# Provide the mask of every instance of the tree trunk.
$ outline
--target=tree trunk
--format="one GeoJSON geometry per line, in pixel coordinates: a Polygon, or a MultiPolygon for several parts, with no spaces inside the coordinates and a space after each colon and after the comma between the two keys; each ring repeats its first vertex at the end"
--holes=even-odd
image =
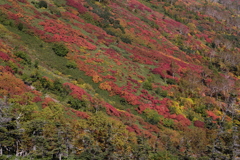
{"type": "Polygon", "coordinates": [[[18,144],[18,140],[16,143],[16,156],[19,156],[19,150],[18,147],[19,149],[18,144]]]}
{"type": "Polygon", "coordinates": [[[33,146],[33,151],[36,151],[36,145],[33,146]]]}
{"type": "Polygon", "coordinates": [[[0,156],[2,156],[3,152],[2,154],[3,150],[2,152],[2,147],[0,143],[0,156]]]}
{"type": "Polygon", "coordinates": [[[61,160],[62,156],[62,153],[59,153],[59,160],[61,160]]]}

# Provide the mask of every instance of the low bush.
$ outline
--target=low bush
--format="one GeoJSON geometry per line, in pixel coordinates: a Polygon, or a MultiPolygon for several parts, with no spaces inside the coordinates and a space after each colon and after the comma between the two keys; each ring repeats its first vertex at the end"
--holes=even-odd
{"type": "Polygon", "coordinates": [[[31,65],[31,60],[29,56],[24,52],[23,51],[19,51],[15,53],[15,57],[16,55],[19,59],[20,58],[24,60],[23,63],[24,64],[31,65]]]}
{"type": "Polygon", "coordinates": [[[52,48],[55,54],[62,57],[66,56],[68,52],[68,49],[64,46],[66,45],[60,44],[54,44],[52,48]]]}

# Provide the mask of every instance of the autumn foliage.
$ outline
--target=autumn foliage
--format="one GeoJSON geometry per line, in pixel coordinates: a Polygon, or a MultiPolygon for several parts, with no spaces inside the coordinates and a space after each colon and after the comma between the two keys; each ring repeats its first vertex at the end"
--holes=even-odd
{"type": "Polygon", "coordinates": [[[5,0],[0,2],[0,117],[0,153],[11,159],[11,155],[28,159],[66,159],[70,158],[77,159],[220,159],[233,159],[240,156],[234,147],[239,145],[239,111],[240,87],[239,82],[240,68],[239,9],[240,3],[235,0],[216,1],[156,0],[124,0],[120,1],[110,0],[69,0],[49,1],[5,0]],[[229,140],[234,137],[234,141],[229,140]]]}

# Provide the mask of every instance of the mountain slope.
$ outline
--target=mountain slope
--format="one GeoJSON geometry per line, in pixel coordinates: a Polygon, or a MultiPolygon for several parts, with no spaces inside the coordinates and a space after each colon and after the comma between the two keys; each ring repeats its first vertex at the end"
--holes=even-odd
{"type": "Polygon", "coordinates": [[[26,158],[47,159],[75,158],[82,159],[233,159],[239,157],[239,110],[240,32],[240,2],[231,0],[224,1],[152,0],[129,0],[125,1],[105,0],[98,1],[90,0],[1,0],[0,5],[0,31],[1,35],[0,48],[0,95],[1,99],[0,118],[0,155],[22,156],[26,158]]]}

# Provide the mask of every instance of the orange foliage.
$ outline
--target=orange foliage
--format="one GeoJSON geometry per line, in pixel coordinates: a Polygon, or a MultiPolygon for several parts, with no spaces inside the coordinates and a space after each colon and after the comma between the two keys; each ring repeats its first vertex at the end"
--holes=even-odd
{"type": "Polygon", "coordinates": [[[220,117],[216,115],[211,111],[207,111],[205,112],[209,115],[208,116],[212,117],[213,120],[219,119],[220,117]]]}
{"type": "Polygon", "coordinates": [[[4,73],[0,73],[0,93],[1,97],[3,95],[9,95],[11,97],[14,95],[19,95],[25,92],[26,90],[27,92],[27,87],[21,79],[17,78],[12,74],[7,72],[2,72],[4,73]]]}
{"type": "Polygon", "coordinates": [[[111,85],[110,87],[109,82],[106,81],[106,82],[101,83],[99,86],[100,89],[104,90],[111,91],[111,85]]]}
{"type": "Polygon", "coordinates": [[[98,75],[93,75],[92,79],[94,82],[95,83],[102,82],[102,78],[98,75]]]}
{"type": "Polygon", "coordinates": [[[52,98],[48,97],[47,96],[44,100],[43,104],[42,102],[42,107],[43,109],[47,107],[48,107],[49,103],[54,102],[54,100],[52,98]]]}

